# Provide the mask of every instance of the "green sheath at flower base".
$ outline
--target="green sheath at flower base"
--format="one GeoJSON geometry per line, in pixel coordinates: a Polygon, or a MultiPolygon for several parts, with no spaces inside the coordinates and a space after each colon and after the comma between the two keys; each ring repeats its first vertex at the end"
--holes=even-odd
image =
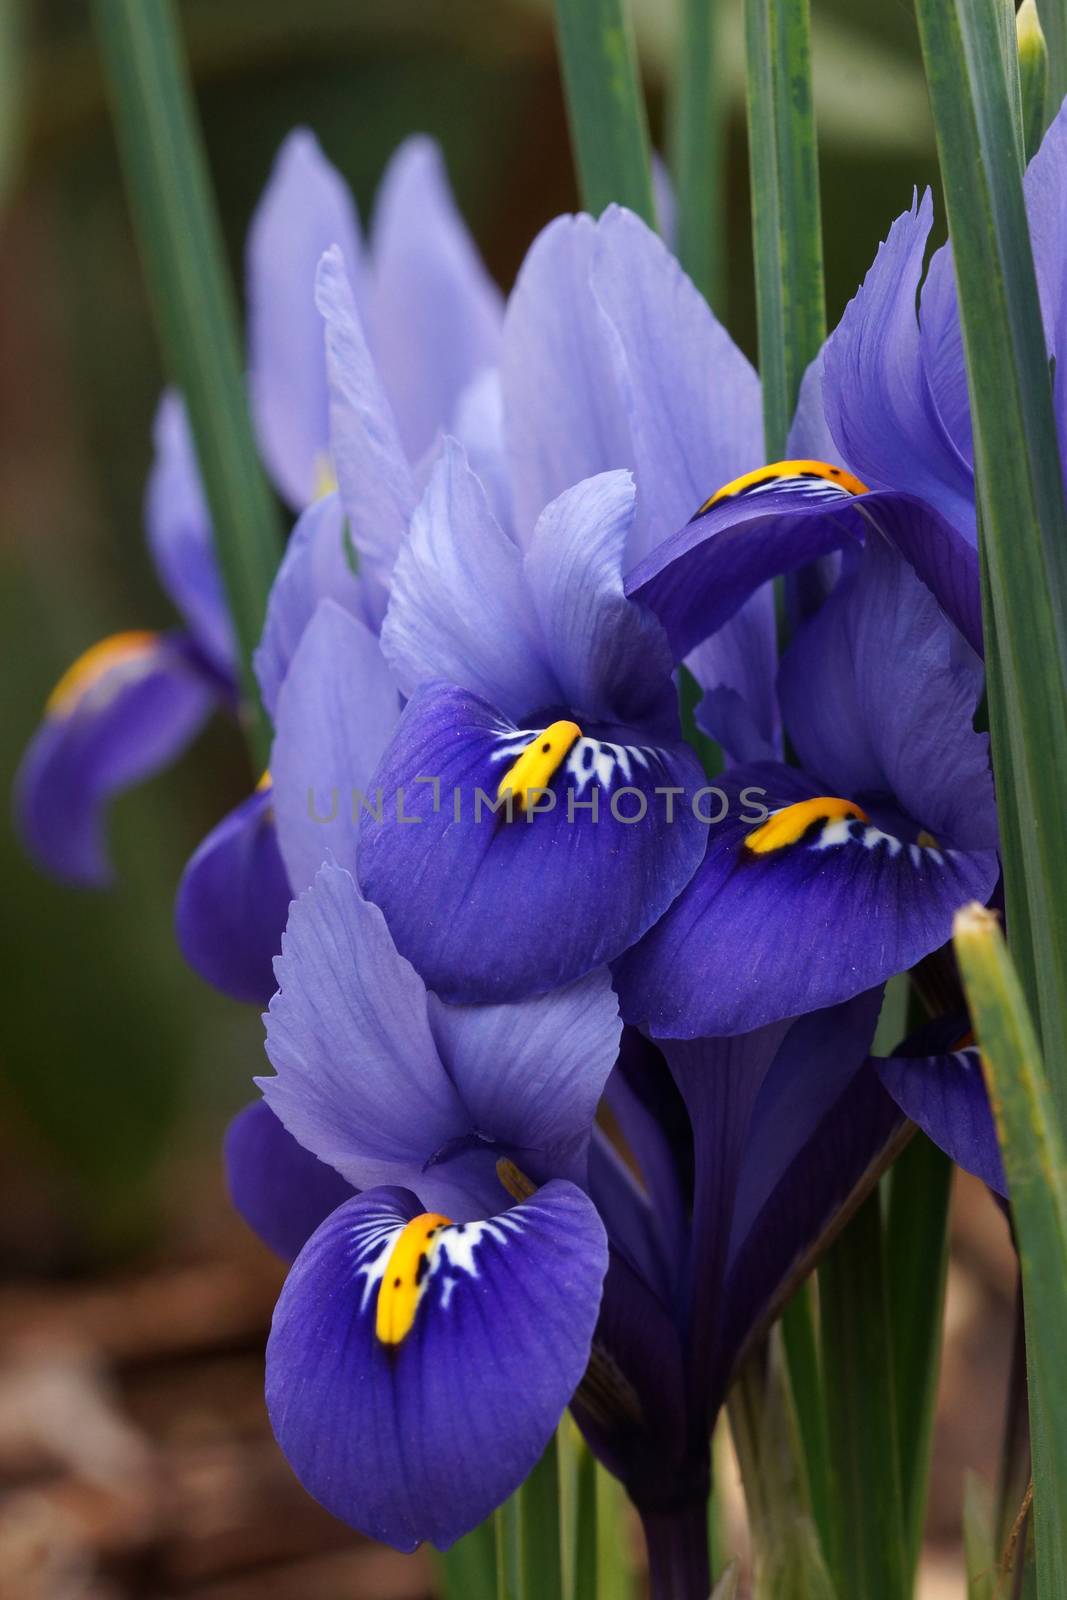
{"type": "Polygon", "coordinates": [[[1034,0],[1023,0],[1015,19],[1024,143],[1026,160],[1031,159],[1039,145],[1047,124],[1049,67],[1047,45],[1034,0]]]}

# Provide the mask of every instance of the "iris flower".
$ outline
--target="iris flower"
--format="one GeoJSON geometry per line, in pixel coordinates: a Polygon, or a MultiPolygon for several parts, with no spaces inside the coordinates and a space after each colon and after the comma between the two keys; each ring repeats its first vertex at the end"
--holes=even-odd
{"type": "Polygon", "coordinates": [[[601,970],[550,996],[513,1006],[453,1007],[442,1004],[397,952],[380,911],[363,899],[346,870],[326,865],[292,908],[267,1025],[267,1050],[276,1075],[261,1080],[266,1105],[245,1113],[229,1140],[230,1180],[239,1204],[283,1252],[303,1243],[276,1308],[267,1354],[267,1401],[278,1440],[303,1483],[335,1516],[407,1551],[426,1538],[444,1548],[490,1513],[535,1465],[588,1364],[607,1262],[605,1231],[588,1193],[588,1155],[594,1112],[618,1051],[620,1024],[608,974],[601,970]]]}

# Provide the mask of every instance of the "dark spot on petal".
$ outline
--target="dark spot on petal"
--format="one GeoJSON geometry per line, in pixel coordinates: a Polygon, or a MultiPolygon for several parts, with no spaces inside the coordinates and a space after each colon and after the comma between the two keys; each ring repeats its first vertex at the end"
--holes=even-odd
{"type": "Polygon", "coordinates": [[[551,742],[545,742],[542,746],[542,753],[549,753],[551,749],[551,742]]]}
{"type": "Polygon", "coordinates": [[[399,1276],[394,1278],[394,1282],[393,1284],[394,1288],[400,1288],[402,1284],[402,1280],[399,1276]]]}
{"type": "Polygon", "coordinates": [[[426,1254],[421,1254],[416,1267],[415,1280],[416,1287],[420,1286],[429,1271],[430,1262],[426,1254]]]}

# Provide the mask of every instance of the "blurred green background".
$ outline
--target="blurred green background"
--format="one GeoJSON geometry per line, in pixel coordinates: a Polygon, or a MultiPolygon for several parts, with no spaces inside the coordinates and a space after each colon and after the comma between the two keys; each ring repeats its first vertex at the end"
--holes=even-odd
{"type": "MultiPolygon", "coordinates": [[[[9,1274],[66,1273],[160,1245],[201,1173],[216,1173],[219,1133],[261,1064],[258,1017],[219,998],[183,968],[170,931],[173,891],[183,863],[205,830],[245,792],[248,776],[237,730],[216,721],[180,767],[117,803],[112,830],[119,885],[112,894],[74,893],[39,877],[7,827],[1,838],[3,1027],[0,1257],[9,1274]]],[[[0,1],[0,342],[0,602],[8,685],[0,711],[0,777],[6,790],[50,686],[70,659],[102,634],[171,621],[144,547],[141,517],[151,418],[163,377],[131,233],[86,6],[74,0],[0,1]]],[[[441,140],[458,198],[494,275],[507,288],[536,229],[576,203],[548,6],[528,0],[188,0],[181,8],[235,277],[240,280],[244,231],[280,139],[295,122],[310,124],[353,186],[365,221],[387,155],[406,133],[423,129],[441,140]]],[[[814,0],[829,313],[833,324],[891,222],[918,184],[934,181],[932,139],[911,8],[901,0],[814,0]]],[[[741,0],[722,4],[722,74],[728,112],[724,316],[742,347],[755,354],[742,86],[741,0]]],[[[655,142],[663,148],[677,18],[671,0],[642,0],[635,9],[655,142]]]]}

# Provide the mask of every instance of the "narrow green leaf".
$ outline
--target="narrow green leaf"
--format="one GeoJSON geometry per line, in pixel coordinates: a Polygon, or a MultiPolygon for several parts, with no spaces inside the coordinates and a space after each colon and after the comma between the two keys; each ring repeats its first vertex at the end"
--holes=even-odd
{"type": "Polygon", "coordinates": [[[557,32],[570,129],[583,206],[595,216],[613,202],[628,206],[654,228],[656,224],[651,177],[647,117],[640,87],[636,50],[632,30],[623,0],[555,0],[557,32]]]}
{"type": "Polygon", "coordinates": [[[948,1158],[921,1132],[914,1137],[888,1175],[889,1197],[885,1226],[887,1281],[896,1406],[896,1422],[909,1574],[914,1581],[922,1540],[942,1337],[942,1322],[948,1258],[948,1216],[953,1168],[948,1158]]]}
{"type": "Polygon", "coordinates": [[[1027,161],[1035,154],[1048,123],[1048,51],[1034,0],[1023,0],[1015,20],[1025,154],[1027,161]]]}
{"type": "Polygon", "coordinates": [[[597,1535],[596,1462],[569,1413],[564,1416],[558,1431],[560,1527],[563,1568],[563,1600],[585,1600],[596,1595],[597,1571],[597,1535]]]}
{"type": "Polygon", "coordinates": [[[1067,1441],[1067,1159],[1033,1022],[1014,966],[994,915],[977,905],[958,912],[954,932],[955,948],[979,1044],[1009,1185],[1023,1286],[1032,1434],[1037,1592],[1042,1600],[1060,1600],[1067,1591],[1067,1441]]]}
{"type": "Polygon", "coordinates": [[[911,982],[908,974],[902,973],[891,978],[886,984],[884,997],[872,1046],[872,1054],[879,1056],[889,1055],[898,1047],[908,1033],[908,1018],[912,995],[911,982]]]}
{"type": "Polygon", "coordinates": [[[831,1471],[833,1524],[831,1568],[839,1596],[900,1600],[910,1594],[901,1485],[886,1260],[879,1193],[875,1191],[862,1203],[824,1259],[819,1274],[823,1369],[825,1373],[831,1471]]]}
{"type": "Polygon", "coordinates": [[[799,1290],[784,1309],[781,1322],[784,1349],[792,1394],[797,1415],[800,1441],[804,1455],[808,1492],[813,1518],[825,1553],[829,1554],[832,1528],[829,1454],[823,1377],[820,1365],[814,1302],[814,1284],[809,1280],[799,1290]]]}
{"type": "Polygon", "coordinates": [[[493,1600],[497,1592],[496,1583],[494,1525],[491,1518],[460,1540],[446,1552],[437,1556],[436,1563],[439,1569],[444,1600],[493,1600]]]}
{"type": "Polygon", "coordinates": [[[597,1564],[597,1584],[594,1600],[632,1600],[636,1592],[635,1570],[632,1556],[631,1513],[623,1486],[597,1463],[595,1478],[597,1564]]]}
{"type": "Polygon", "coordinates": [[[247,729],[257,773],[267,764],[269,729],[251,667],[251,655],[260,637],[267,596],[281,554],[281,530],[276,505],[258,460],[245,395],[235,299],[226,270],[221,234],[172,0],[94,0],[96,27],[111,86],[116,128],[142,254],[171,377],[185,397],[215,532],[216,546],[239,644],[247,729]]]}
{"type": "Polygon", "coordinates": [[[519,1490],[494,1512],[493,1520],[496,1562],[496,1600],[534,1600],[527,1595],[522,1558],[522,1523],[519,1490]]]}
{"type": "Polygon", "coordinates": [[[721,62],[721,0],[682,0],[671,132],[672,161],[678,206],[677,252],[681,263],[721,319],[724,311],[724,221],[725,88],[721,62]]]}
{"type": "Polygon", "coordinates": [[[996,1556],[993,1531],[993,1498],[990,1486],[969,1470],[964,1478],[963,1527],[967,1600],[994,1600],[994,1585],[996,1556]]]}
{"type": "Polygon", "coordinates": [[[826,332],[817,148],[811,74],[809,0],[745,0],[748,125],[757,299],[759,363],[763,389],[766,452],[770,459],[782,458],[803,373],[820,348],[826,332]]]}
{"type": "Polygon", "coordinates": [[[994,763],[1002,798],[1010,785],[1013,797],[1002,814],[1002,830],[1013,834],[1004,851],[1009,927],[1031,932],[1016,948],[1025,986],[1039,1018],[1059,1113],[1067,1118],[1067,833],[1062,825],[1058,775],[1067,770],[1067,522],[1045,343],[995,8],[984,0],[917,0],[917,11],[938,140],[960,305],[974,434],[983,554],[990,605],[985,619],[990,687],[994,763]]]}
{"type": "Polygon", "coordinates": [[[1017,155],[1020,165],[1025,163],[1020,67],[1017,38],[1015,0],[993,0],[997,8],[997,17],[1000,27],[1000,44],[1012,125],[1015,136],[1017,155]]]}

